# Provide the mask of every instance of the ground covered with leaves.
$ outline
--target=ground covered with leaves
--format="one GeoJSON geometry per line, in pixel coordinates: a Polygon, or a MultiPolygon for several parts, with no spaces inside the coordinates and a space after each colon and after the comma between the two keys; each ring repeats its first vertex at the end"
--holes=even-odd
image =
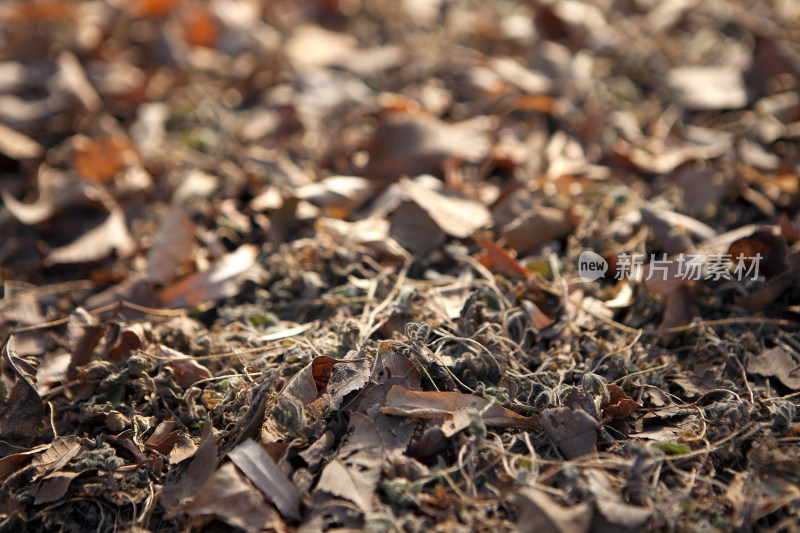
{"type": "Polygon", "coordinates": [[[789,0],[621,1],[214,0],[40,0],[0,4],[0,251],[2,360],[0,366],[0,531],[505,531],[566,532],[796,530],[800,515],[800,455],[797,406],[800,387],[800,183],[800,4],[789,0]]]}

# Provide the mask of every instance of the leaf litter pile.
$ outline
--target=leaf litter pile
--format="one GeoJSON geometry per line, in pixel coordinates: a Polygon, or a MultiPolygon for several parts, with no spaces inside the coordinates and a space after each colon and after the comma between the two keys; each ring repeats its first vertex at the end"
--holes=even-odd
{"type": "Polygon", "coordinates": [[[6,2],[0,6],[0,252],[2,352],[0,394],[0,531],[503,531],[570,532],[758,530],[795,531],[800,517],[800,457],[797,404],[800,393],[800,182],[800,4],[786,0],[487,2],[470,1],[50,0],[6,2]]]}

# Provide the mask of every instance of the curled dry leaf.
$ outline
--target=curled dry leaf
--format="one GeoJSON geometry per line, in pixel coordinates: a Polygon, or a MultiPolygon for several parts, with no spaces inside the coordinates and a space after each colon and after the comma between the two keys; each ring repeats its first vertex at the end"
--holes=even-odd
{"type": "Polygon", "coordinates": [[[519,532],[526,533],[583,533],[588,532],[592,521],[593,512],[591,506],[585,502],[569,507],[561,506],[545,492],[533,487],[523,487],[513,494],[512,501],[518,513],[517,526],[519,532]]]}
{"type": "Polygon", "coordinates": [[[190,387],[195,383],[212,377],[210,370],[195,359],[176,350],[170,348],[163,345],[158,345],[158,355],[169,360],[169,365],[174,369],[174,379],[176,384],[185,389],[190,387]]]}
{"type": "Polygon", "coordinates": [[[77,375],[77,369],[89,363],[91,359],[96,346],[103,334],[105,328],[97,323],[97,320],[84,309],[78,306],[70,315],[68,321],[68,332],[70,347],[71,358],[67,371],[67,377],[74,380],[77,375]]]}
{"type": "Polygon", "coordinates": [[[245,481],[232,463],[226,463],[222,467],[212,474],[208,480],[190,501],[179,506],[171,508],[167,517],[173,517],[179,514],[184,513],[194,516],[211,515],[216,516],[235,526],[240,527],[248,531],[259,531],[267,529],[284,530],[283,523],[277,513],[265,503],[260,493],[245,481]]]}
{"type": "Polygon", "coordinates": [[[606,387],[609,393],[609,398],[607,404],[602,408],[603,414],[611,416],[613,418],[623,418],[633,413],[639,406],[636,402],[626,395],[622,388],[614,384],[610,384],[606,387]]]}
{"type": "Polygon", "coordinates": [[[794,358],[785,350],[779,346],[768,350],[757,356],[750,358],[747,367],[748,372],[766,377],[776,377],[783,385],[792,390],[800,390],[800,368],[794,358]]]}
{"type": "Polygon", "coordinates": [[[397,179],[403,176],[414,177],[424,174],[434,174],[441,173],[443,163],[447,160],[456,157],[466,161],[479,162],[489,155],[489,145],[486,133],[474,125],[454,125],[446,124],[430,117],[403,115],[394,115],[385,120],[375,133],[369,161],[364,171],[366,176],[373,179],[397,179]]]}
{"type": "Polygon", "coordinates": [[[370,418],[359,413],[352,413],[347,435],[337,455],[323,470],[316,488],[314,492],[322,492],[352,501],[364,512],[371,512],[373,505],[372,500],[380,476],[384,453],[381,437],[375,425],[370,418]]]}
{"type": "Polygon", "coordinates": [[[193,306],[206,302],[232,296],[237,292],[242,282],[250,275],[254,273],[258,248],[253,245],[243,245],[235,251],[228,254],[218,260],[207,270],[190,275],[161,290],[159,294],[166,305],[172,307],[180,307],[193,306]]]}
{"type": "Polygon", "coordinates": [[[153,243],[147,253],[147,277],[153,284],[163,284],[171,282],[178,276],[180,268],[191,259],[194,241],[195,227],[182,208],[172,205],[162,216],[153,243]]]}
{"type": "Polygon", "coordinates": [[[122,362],[130,356],[133,351],[145,349],[147,338],[144,324],[131,324],[123,327],[117,324],[113,324],[115,331],[115,336],[107,336],[107,344],[102,355],[104,359],[118,363],[122,362]]]}
{"type": "Polygon", "coordinates": [[[217,463],[216,431],[209,416],[204,425],[200,444],[186,472],[177,483],[165,485],[162,490],[161,503],[167,508],[171,510],[191,499],[206,483],[213,473],[217,463]]]}
{"type": "Polygon", "coordinates": [[[41,156],[44,150],[42,146],[31,138],[0,123],[0,152],[13,159],[22,159],[35,158],[41,156]]]}
{"type": "Polygon", "coordinates": [[[445,191],[441,192],[427,188],[412,180],[404,180],[400,183],[407,197],[423,209],[442,231],[451,236],[458,238],[467,238],[480,229],[490,224],[492,220],[491,214],[487,208],[481,203],[451,191],[445,191]]]}
{"type": "Polygon", "coordinates": [[[380,410],[387,415],[406,416],[421,418],[450,417],[458,410],[473,409],[478,410],[486,426],[536,430],[540,429],[539,421],[534,417],[528,417],[520,415],[497,404],[474,395],[455,392],[425,391],[412,391],[396,384],[389,391],[386,397],[386,405],[380,410]]]}
{"type": "Polygon", "coordinates": [[[587,478],[589,489],[594,497],[596,506],[605,519],[614,524],[634,530],[641,527],[649,519],[653,512],[650,508],[630,504],[625,502],[611,484],[607,474],[597,469],[585,469],[583,475],[587,478]]]}
{"type": "Polygon", "coordinates": [[[128,230],[124,214],[120,208],[111,205],[108,217],[98,226],[88,231],[69,244],[64,246],[52,249],[46,258],[45,263],[49,265],[90,262],[105,258],[115,250],[119,256],[128,256],[135,251],[136,245],[128,230]]]}
{"type": "Polygon", "coordinates": [[[299,519],[300,498],[296,490],[270,456],[263,448],[251,439],[247,439],[227,454],[233,463],[251,480],[256,487],[269,497],[284,516],[295,519],[299,519]]]}
{"type": "Polygon", "coordinates": [[[550,438],[563,453],[569,459],[596,452],[596,431],[599,427],[597,420],[580,408],[558,407],[544,410],[541,414],[541,424],[550,438]]]}
{"type": "Polygon", "coordinates": [[[741,70],[734,67],[722,66],[693,66],[675,68],[670,71],[667,78],[667,83],[674,92],[681,103],[688,109],[697,110],[720,109],[737,109],[746,106],[748,99],[741,70]]]}
{"type": "Polygon", "coordinates": [[[31,363],[17,356],[15,349],[15,336],[10,335],[5,345],[4,356],[5,361],[14,373],[16,380],[0,408],[0,434],[6,442],[26,445],[31,442],[40,431],[40,425],[45,413],[44,404],[36,389],[36,369],[31,363]]]}

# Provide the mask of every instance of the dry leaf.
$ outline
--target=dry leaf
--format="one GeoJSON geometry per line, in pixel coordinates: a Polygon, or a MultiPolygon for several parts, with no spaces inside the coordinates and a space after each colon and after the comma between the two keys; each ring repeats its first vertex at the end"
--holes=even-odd
{"type": "Polygon", "coordinates": [[[492,273],[505,275],[510,278],[518,278],[527,279],[530,273],[520,265],[520,263],[505,250],[494,242],[476,237],[474,239],[479,246],[481,246],[482,251],[479,257],[481,264],[487,268],[492,273]]]}
{"type": "Polygon", "coordinates": [[[320,67],[324,67],[334,64],[348,62],[357,47],[357,41],[352,35],[330,31],[315,25],[301,25],[294,30],[284,48],[287,58],[293,62],[320,67]]]}
{"type": "Polygon", "coordinates": [[[215,46],[219,37],[219,32],[218,23],[207,7],[201,4],[196,4],[191,6],[185,14],[183,21],[184,32],[187,43],[193,46],[198,46],[211,47],[215,46]]]}
{"type": "Polygon", "coordinates": [[[446,416],[452,416],[457,410],[474,409],[478,411],[487,426],[537,430],[541,426],[536,418],[523,416],[504,408],[497,404],[474,395],[455,392],[425,391],[412,391],[396,384],[389,391],[386,397],[386,404],[380,411],[390,415],[423,418],[432,418],[446,416]]]}
{"type": "Polygon", "coordinates": [[[82,472],[59,472],[50,473],[42,479],[41,484],[36,491],[35,496],[34,504],[38,505],[58,500],[62,498],[66,493],[72,480],[80,475],[82,472]]]}
{"type": "Polygon", "coordinates": [[[565,211],[555,208],[542,206],[526,211],[501,229],[501,235],[511,248],[522,254],[530,253],[548,241],[561,240],[572,231],[573,226],[565,211]]]}
{"type": "Polygon", "coordinates": [[[161,502],[164,507],[172,509],[193,497],[206,483],[213,473],[217,463],[216,431],[213,426],[209,416],[204,424],[201,442],[186,472],[177,483],[165,485],[162,490],[161,502]]]}
{"type": "Polygon", "coordinates": [[[581,409],[574,409],[567,407],[557,407],[543,410],[541,414],[541,424],[550,438],[569,460],[579,456],[596,452],[596,431],[599,427],[598,421],[581,409]]]}
{"type": "Polygon", "coordinates": [[[633,530],[641,528],[653,514],[652,509],[634,505],[624,502],[616,490],[612,487],[607,474],[597,469],[589,469],[582,471],[587,479],[589,488],[594,497],[596,506],[605,519],[614,524],[633,530]]]}
{"type": "Polygon", "coordinates": [[[180,432],[176,441],[169,454],[168,461],[170,465],[178,464],[179,463],[194,456],[198,448],[190,437],[184,433],[180,432]]]}
{"type": "Polygon", "coordinates": [[[45,413],[44,403],[36,390],[36,371],[34,365],[16,355],[14,335],[10,335],[5,345],[4,358],[6,362],[15,375],[16,380],[0,409],[0,434],[3,440],[12,443],[28,444],[39,434],[41,423],[45,413]]]}
{"type": "Polygon", "coordinates": [[[116,334],[115,338],[108,338],[102,357],[107,360],[120,363],[126,360],[134,351],[144,349],[147,342],[147,335],[143,324],[133,324],[123,327],[113,324],[116,328],[116,334]]]}
{"type": "Polygon", "coordinates": [[[127,256],[135,252],[136,246],[128,230],[124,214],[119,208],[114,206],[110,210],[108,217],[98,226],[88,231],[69,244],[64,246],[52,249],[45,260],[46,264],[51,265],[90,262],[105,258],[115,250],[119,256],[127,256]]]}
{"type": "Polygon", "coordinates": [[[479,162],[489,155],[489,145],[484,131],[472,124],[462,125],[448,125],[432,118],[417,116],[397,115],[389,118],[381,124],[375,134],[369,160],[364,172],[367,177],[374,179],[389,179],[394,180],[404,176],[412,178],[425,174],[436,174],[442,172],[442,165],[445,161],[457,157],[468,162],[479,162]]]}
{"type": "Polygon", "coordinates": [[[295,519],[299,519],[300,498],[295,488],[286,478],[284,474],[262,447],[251,439],[247,439],[227,454],[233,463],[252,481],[254,485],[270,498],[284,516],[295,519]]]}
{"type": "Polygon", "coordinates": [[[58,73],[58,80],[63,87],[73,94],[85,109],[91,113],[98,112],[102,106],[102,101],[87,77],[79,60],[72,52],[65,50],[57,57],[58,73]]]}
{"type": "Polygon", "coordinates": [[[177,9],[182,4],[182,0],[134,0],[129,7],[137,16],[152,18],[165,16],[177,9]]]}
{"type": "Polygon", "coordinates": [[[685,108],[693,110],[739,109],[747,104],[748,99],[741,71],[737,68],[724,66],[694,66],[674,68],[670,71],[667,78],[667,82],[685,108]]]}
{"type": "Polygon", "coordinates": [[[369,200],[372,192],[371,182],[365,178],[353,176],[330,176],[320,181],[303,186],[295,191],[295,195],[298,199],[310,202],[321,207],[336,207],[351,210],[359,208],[369,200]]]}
{"type": "Polygon", "coordinates": [[[179,431],[174,431],[176,424],[174,420],[165,420],[158,425],[152,434],[144,444],[163,455],[168,455],[177,441],[180,433],[179,431]]]}
{"type": "Polygon", "coordinates": [[[209,301],[221,299],[235,295],[245,278],[254,273],[255,261],[258,254],[258,248],[253,245],[242,245],[235,251],[228,254],[217,261],[207,270],[184,277],[173,284],[161,290],[159,294],[166,305],[173,308],[193,306],[209,301]]]}
{"type": "Polygon", "coordinates": [[[315,491],[329,494],[352,501],[365,513],[372,511],[372,500],[381,472],[383,450],[381,438],[373,422],[367,417],[359,413],[352,413],[346,439],[342,445],[336,458],[326,465],[321,474],[315,491]]]}
{"type": "Polygon", "coordinates": [[[42,146],[32,139],[0,123],[0,152],[13,159],[21,159],[36,158],[42,155],[44,150],[42,146]]]}
{"type": "Polygon", "coordinates": [[[34,457],[31,464],[35,468],[36,472],[34,479],[38,479],[47,474],[58,471],[78,455],[81,450],[81,442],[79,438],[75,436],[64,436],[54,440],[48,448],[34,457]]]}
{"type": "Polygon", "coordinates": [[[214,515],[235,526],[240,527],[248,531],[260,531],[266,529],[272,529],[283,530],[283,524],[276,512],[267,505],[258,491],[245,482],[232,463],[227,463],[213,473],[191,501],[171,509],[166,517],[173,517],[181,513],[186,513],[191,516],[214,515]]]}
{"type": "Polygon", "coordinates": [[[153,284],[163,284],[171,282],[179,275],[181,267],[185,265],[191,258],[194,244],[195,228],[193,223],[180,207],[172,206],[162,216],[153,243],[147,253],[147,277],[153,284]]]}
{"type": "Polygon", "coordinates": [[[751,358],[748,362],[747,369],[748,372],[766,377],[776,377],[783,385],[792,390],[800,390],[800,364],[788,353],[782,348],[776,347],[765,351],[759,355],[751,358]]]}
{"type": "Polygon", "coordinates": [[[208,368],[201,364],[195,359],[182,353],[160,344],[157,349],[158,355],[167,359],[174,372],[174,380],[176,384],[182,388],[187,389],[197,382],[211,378],[212,374],[208,368]]]}
{"type": "Polygon", "coordinates": [[[398,242],[389,236],[390,224],[385,218],[368,218],[353,223],[331,218],[321,217],[316,220],[314,225],[317,232],[330,238],[335,242],[342,245],[352,245],[361,246],[374,251],[381,257],[394,260],[405,261],[411,256],[398,242]]]}
{"type": "Polygon", "coordinates": [[[483,204],[450,191],[439,192],[425,187],[412,180],[404,180],[400,183],[407,197],[424,210],[443,232],[457,238],[468,238],[480,229],[490,224],[492,219],[490,212],[483,204]]]}
{"type": "Polygon", "coordinates": [[[532,323],[537,330],[542,330],[552,325],[555,321],[555,320],[546,315],[537,305],[528,300],[522,300],[521,304],[531,319],[532,323]]]}
{"type": "Polygon", "coordinates": [[[523,487],[511,496],[518,515],[517,524],[517,531],[524,533],[588,533],[592,520],[593,512],[591,506],[585,503],[576,504],[571,507],[563,507],[556,502],[546,493],[533,487],[523,487]]]}
{"type": "Polygon", "coordinates": [[[89,203],[92,195],[92,185],[82,180],[75,179],[55,170],[44,168],[39,172],[38,183],[39,197],[34,203],[22,203],[5,190],[1,191],[6,208],[17,220],[24,224],[31,225],[39,224],[50,219],[64,208],[89,203]]]}
{"type": "Polygon", "coordinates": [[[90,362],[96,346],[103,335],[105,328],[99,325],[96,319],[83,308],[78,307],[70,315],[68,321],[68,334],[69,338],[71,359],[67,371],[67,377],[71,380],[77,378],[77,369],[89,363],[90,362]]]}
{"type": "Polygon", "coordinates": [[[614,418],[623,418],[628,416],[638,409],[639,405],[629,397],[625,393],[622,388],[614,384],[610,384],[606,387],[609,393],[609,398],[607,404],[602,408],[603,414],[608,415],[614,418]]]}
{"type": "Polygon", "coordinates": [[[319,392],[313,374],[313,362],[307,365],[291,378],[280,395],[290,395],[299,400],[303,405],[307,405],[313,402],[317,397],[319,392]]]}
{"type": "Polygon", "coordinates": [[[74,141],[73,166],[76,172],[82,177],[93,182],[103,184],[109,183],[115,176],[130,164],[134,163],[136,158],[132,145],[126,140],[120,137],[103,137],[92,139],[81,136],[77,136],[74,141]]]}

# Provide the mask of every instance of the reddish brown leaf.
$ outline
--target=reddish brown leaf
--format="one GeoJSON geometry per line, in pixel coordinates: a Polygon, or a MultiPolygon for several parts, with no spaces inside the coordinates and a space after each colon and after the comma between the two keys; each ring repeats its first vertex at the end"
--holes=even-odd
{"type": "Polygon", "coordinates": [[[186,39],[189,44],[195,46],[213,47],[217,42],[219,33],[218,24],[216,20],[205,5],[199,4],[191,7],[186,14],[184,18],[184,30],[186,39]]]}
{"type": "Polygon", "coordinates": [[[137,157],[135,150],[128,140],[118,136],[111,136],[92,139],[84,137],[75,137],[75,149],[73,155],[73,166],[77,173],[87,180],[99,183],[108,183],[114,176],[128,165],[136,161],[137,157]]]}
{"type": "Polygon", "coordinates": [[[622,388],[613,384],[607,386],[610,396],[608,403],[603,409],[603,413],[614,418],[622,418],[627,416],[634,412],[640,406],[627,395],[626,395],[622,388]]]}
{"type": "Polygon", "coordinates": [[[519,262],[500,246],[491,241],[482,238],[474,237],[475,242],[480,245],[483,249],[479,257],[481,263],[489,270],[493,273],[505,275],[512,278],[528,278],[529,272],[522,267],[519,262]]]}

